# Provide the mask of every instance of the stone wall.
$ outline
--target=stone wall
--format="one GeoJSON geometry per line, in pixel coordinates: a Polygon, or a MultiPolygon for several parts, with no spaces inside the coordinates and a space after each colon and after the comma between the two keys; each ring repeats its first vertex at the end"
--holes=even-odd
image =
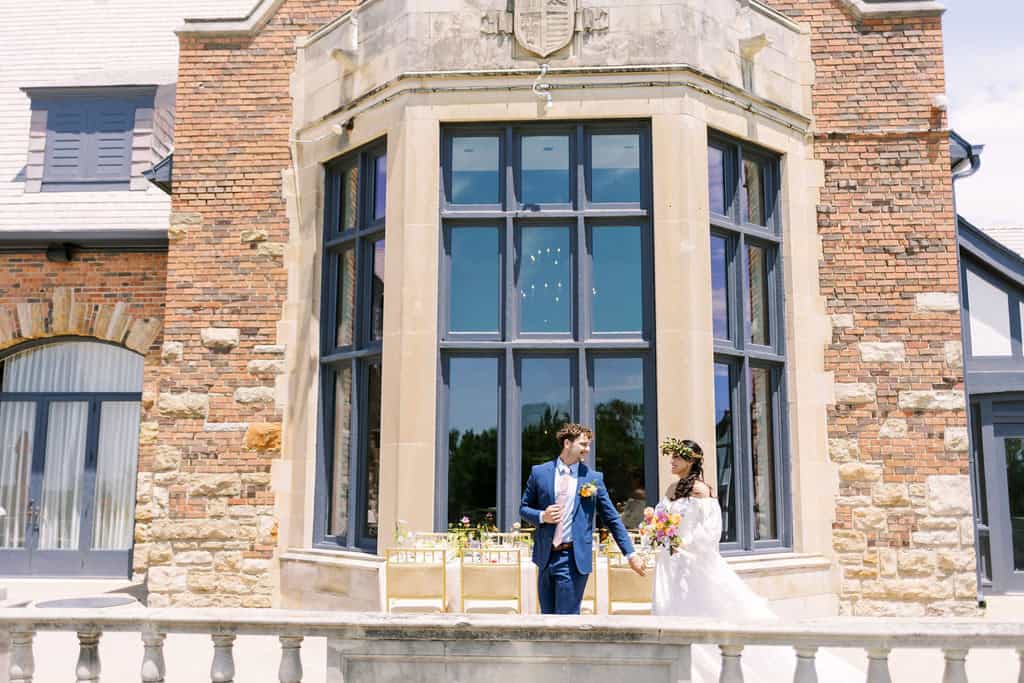
{"type": "Polygon", "coordinates": [[[290,75],[294,67],[294,40],[342,14],[352,2],[287,0],[266,25],[252,35],[204,35],[181,31],[174,164],[174,190],[167,272],[169,294],[158,403],[158,448],[152,472],[153,506],[140,514],[150,517],[138,530],[136,568],[147,569],[151,606],[271,606],[275,582],[271,563],[278,540],[271,480],[271,462],[281,454],[280,423],[286,392],[280,382],[285,350],[278,342],[278,323],[288,283],[283,258],[288,226],[282,194],[282,172],[289,168],[290,75]]]}
{"type": "Polygon", "coordinates": [[[943,112],[932,107],[932,97],[945,92],[940,16],[856,18],[842,1],[776,0],[771,5],[811,27],[814,62],[815,156],[826,164],[818,214],[823,251],[819,283],[833,321],[832,343],[826,349],[826,369],[834,374],[834,404],[829,411],[829,456],[839,467],[840,489],[836,502],[833,546],[842,569],[841,610],[847,614],[915,616],[973,612],[976,587],[960,341],[956,240],[948,150],[948,130],[943,112]]]}

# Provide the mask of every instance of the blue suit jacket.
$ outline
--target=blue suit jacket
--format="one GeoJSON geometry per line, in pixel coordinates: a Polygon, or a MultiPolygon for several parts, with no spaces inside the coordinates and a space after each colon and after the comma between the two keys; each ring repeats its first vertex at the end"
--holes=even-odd
{"type": "MultiPolygon", "coordinates": [[[[581,574],[589,574],[592,570],[592,555],[595,514],[606,525],[623,554],[628,555],[635,552],[629,535],[608,495],[601,473],[590,470],[582,461],[578,468],[576,499],[572,514],[571,535],[576,565],[581,574]],[[586,498],[579,496],[578,492],[586,483],[593,483],[597,489],[596,495],[586,498]]],[[[547,566],[551,551],[555,524],[541,523],[540,518],[542,510],[556,503],[554,483],[556,460],[533,467],[522,498],[520,514],[523,521],[535,526],[533,552],[533,562],[541,569],[547,566]]]]}

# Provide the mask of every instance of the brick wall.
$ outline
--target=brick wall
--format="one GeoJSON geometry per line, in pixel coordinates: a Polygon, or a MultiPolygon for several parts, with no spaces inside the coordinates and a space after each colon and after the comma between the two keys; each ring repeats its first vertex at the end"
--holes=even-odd
{"type": "Polygon", "coordinates": [[[149,568],[150,605],[270,607],[273,595],[272,560],[276,544],[274,497],[270,489],[271,461],[279,456],[281,411],[275,403],[275,378],[282,370],[284,349],[276,345],[276,329],[288,285],[282,261],[288,225],[282,193],[282,172],[291,164],[288,143],[291,118],[289,79],[294,67],[294,39],[343,14],[354,2],[288,0],[256,36],[249,38],[181,36],[175,141],[174,186],[167,274],[169,296],[159,400],[160,451],[153,476],[156,492],[170,501],[168,509],[141,532],[150,551],[142,562],[149,568]]]}
{"type": "Polygon", "coordinates": [[[848,614],[909,616],[972,612],[976,591],[960,345],[956,241],[946,122],[942,113],[931,108],[932,97],[945,91],[940,17],[856,20],[841,1],[774,0],[769,4],[811,27],[815,77],[813,96],[816,158],[823,160],[826,174],[818,208],[818,224],[823,250],[819,283],[833,321],[833,342],[825,351],[826,370],[835,373],[836,404],[829,409],[830,457],[839,464],[840,486],[832,541],[842,570],[841,610],[848,614]]]}

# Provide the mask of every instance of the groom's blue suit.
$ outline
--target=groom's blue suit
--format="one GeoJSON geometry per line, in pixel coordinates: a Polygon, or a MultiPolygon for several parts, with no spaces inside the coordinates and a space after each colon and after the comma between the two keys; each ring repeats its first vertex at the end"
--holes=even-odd
{"type": "Polygon", "coordinates": [[[564,541],[571,542],[572,548],[560,551],[553,549],[553,541],[556,524],[541,523],[541,514],[547,507],[556,503],[555,476],[557,459],[533,467],[522,498],[520,514],[524,521],[535,526],[533,550],[533,562],[538,566],[538,593],[542,614],[579,614],[587,579],[592,570],[592,555],[595,513],[608,528],[623,554],[628,556],[634,552],[629,535],[608,495],[601,472],[591,471],[582,461],[577,468],[577,490],[569,493],[575,496],[570,529],[564,541]],[[580,497],[578,491],[588,483],[596,487],[595,496],[580,497]]]}

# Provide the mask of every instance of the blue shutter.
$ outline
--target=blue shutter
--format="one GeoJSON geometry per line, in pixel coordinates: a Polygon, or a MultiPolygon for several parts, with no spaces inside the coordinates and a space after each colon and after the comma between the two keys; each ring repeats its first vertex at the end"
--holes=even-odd
{"type": "Polygon", "coordinates": [[[47,101],[47,138],[44,159],[43,182],[57,189],[73,189],[90,184],[126,183],[130,180],[133,132],[136,99],[120,98],[70,98],[47,101]]]}
{"type": "Polygon", "coordinates": [[[87,140],[87,115],[80,102],[68,101],[53,101],[48,108],[47,119],[47,137],[44,158],[44,181],[69,182],[79,182],[87,178],[83,166],[87,140]]]}
{"type": "Polygon", "coordinates": [[[89,171],[90,179],[100,181],[125,181],[130,180],[132,143],[135,107],[132,101],[101,100],[91,103],[89,110],[89,160],[91,164],[89,171]]]}

